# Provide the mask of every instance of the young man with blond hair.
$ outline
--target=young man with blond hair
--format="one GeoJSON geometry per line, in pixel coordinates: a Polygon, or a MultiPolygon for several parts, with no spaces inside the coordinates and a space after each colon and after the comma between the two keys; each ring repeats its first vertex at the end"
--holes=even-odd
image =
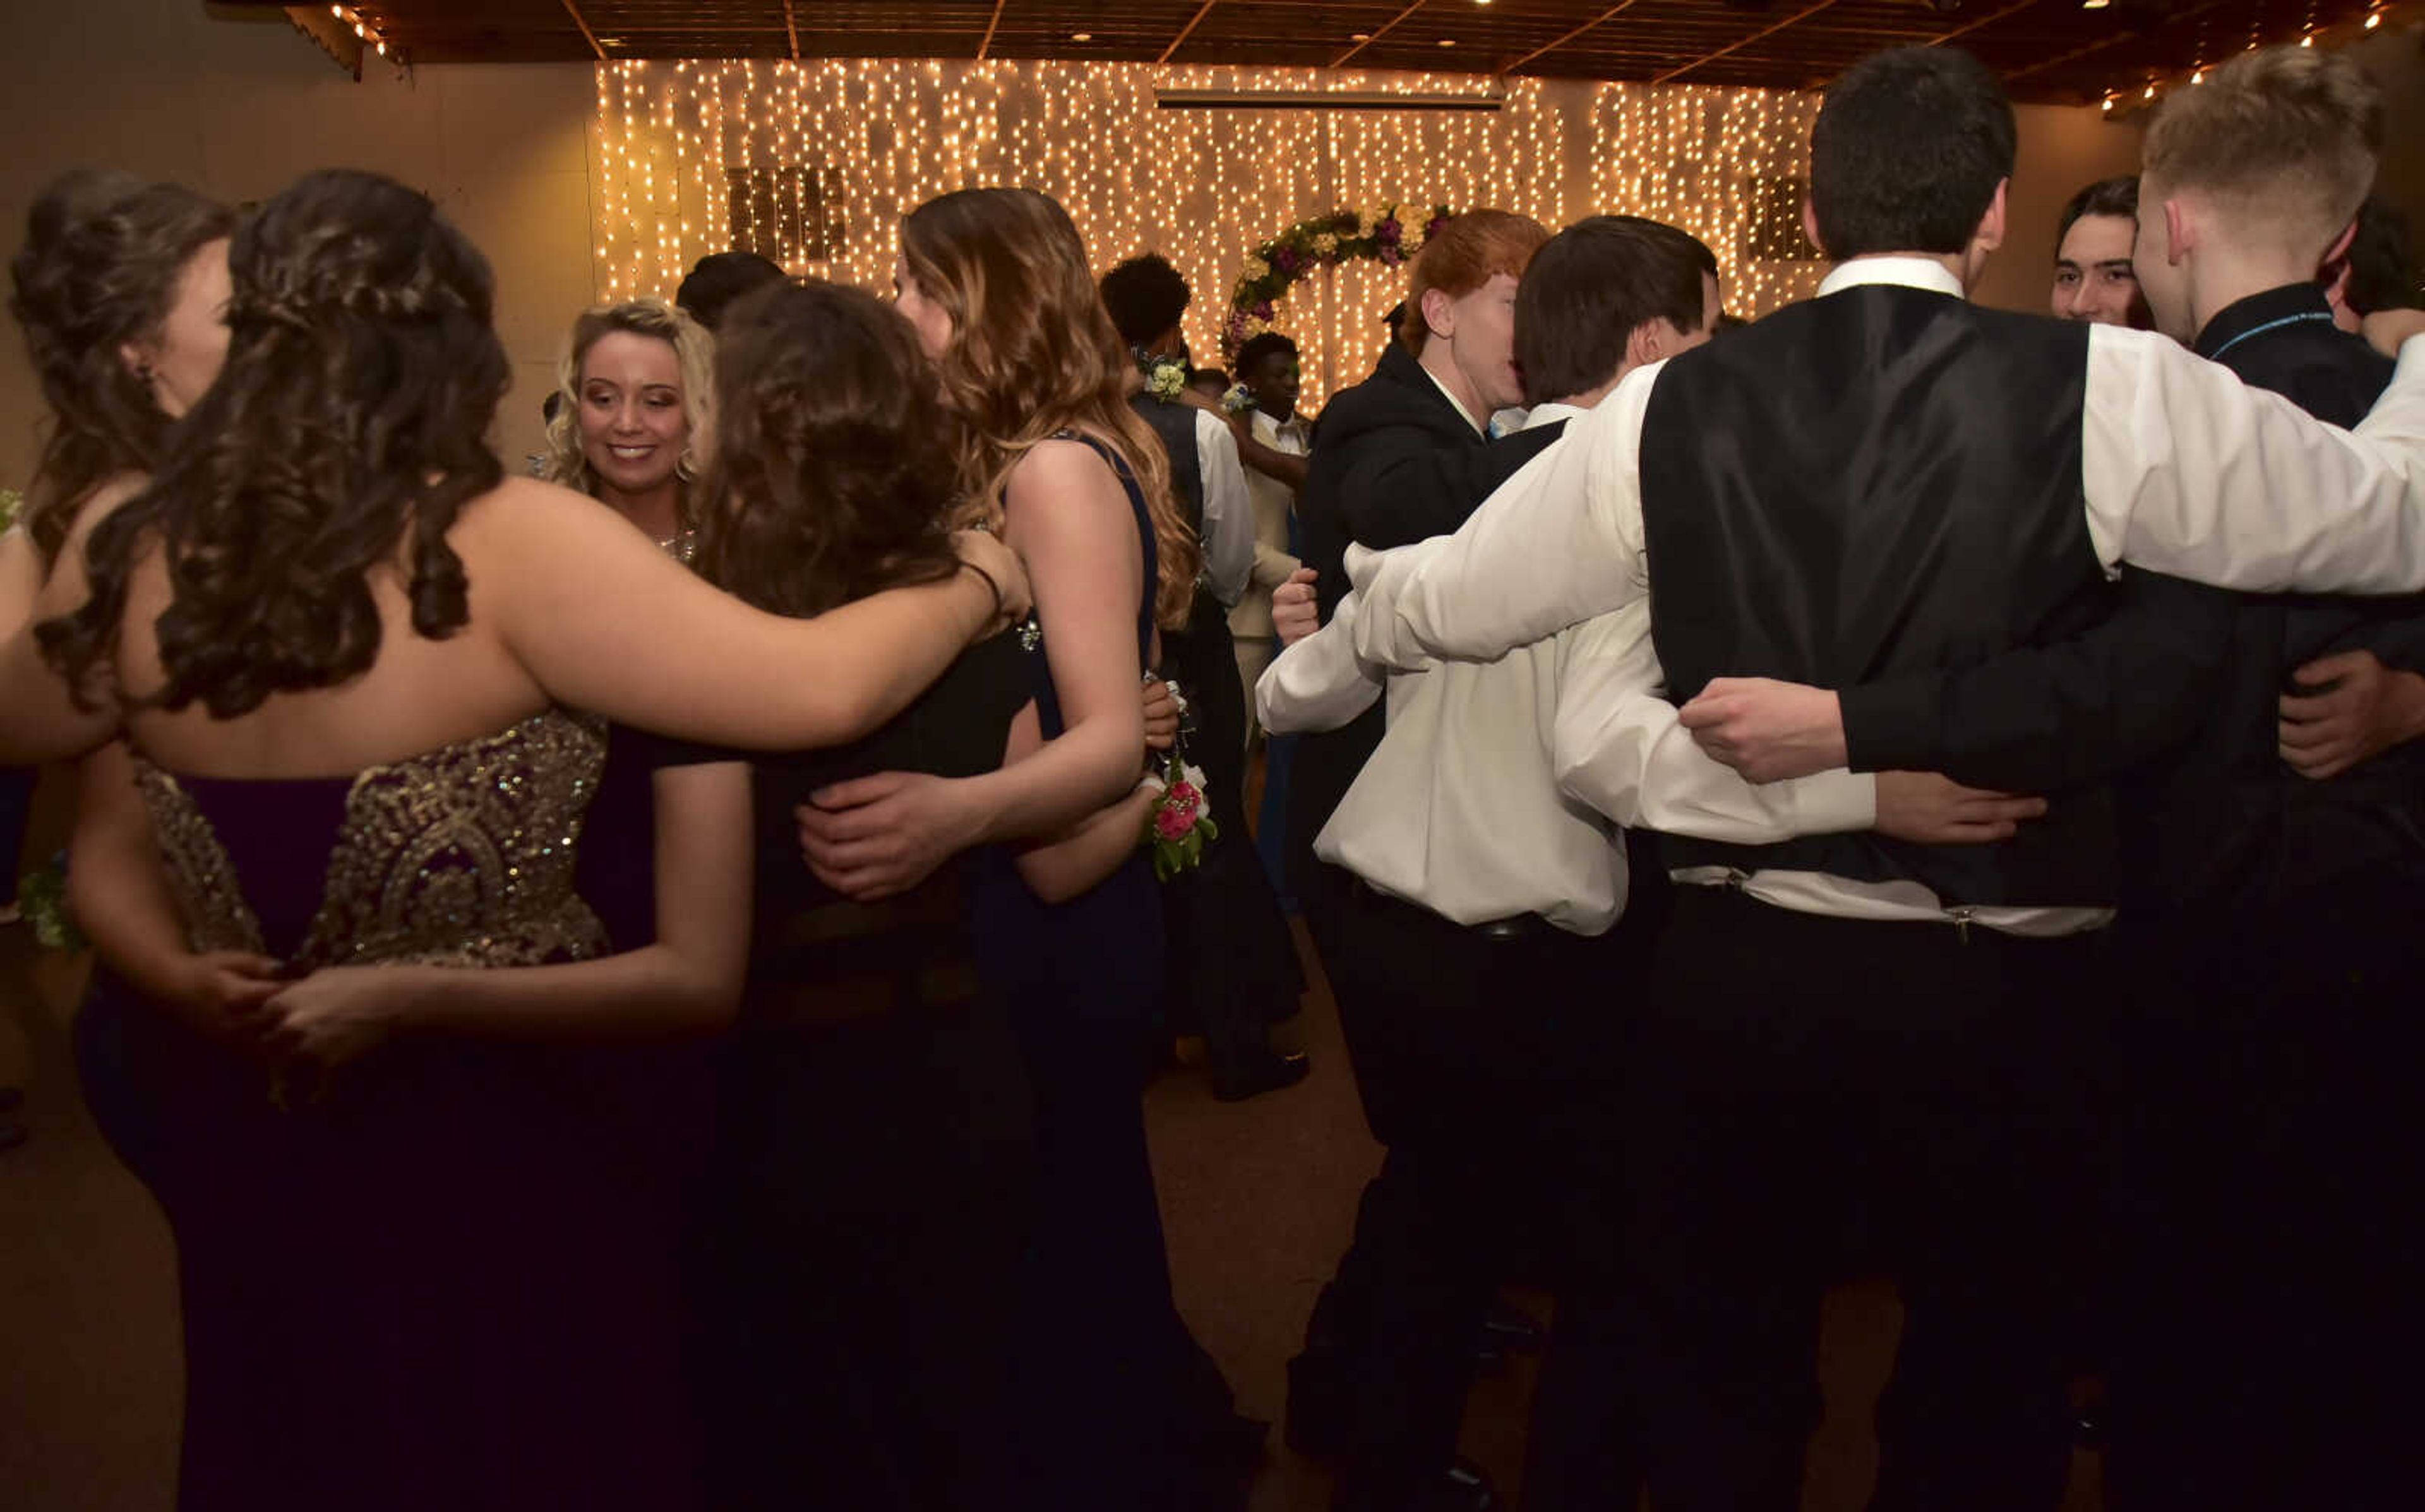
{"type": "MultiPolygon", "coordinates": [[[[2125,912],[2146,970],[2127,1063],[2153,1129],[2126,1166],[2125,1300],[2108,1475],[2114,1507],[2416,1506],[2425,1483],[2396,1451],[2423,1409],[2413,1296],[2419,1247],[2413,1169],[2425,1131],[2406,1073],[2425,1046],[2413,1008],[2425,972],[2425,598],[2222,594],[2216,630],[2229,647],[2222,695],[2192,741],[2142,783],[2128,806],[2144,835],[2125,912]]],[[[2146,135],[2135,264],[2160,330],[2327,422],[2355,425],[2391,381],[2394,363],[2337,326],[2317,270],[2347,253],[2384,139],[2384,101],[2354,62],[2320,50],[2282,46],[2244,56],[2167,103],[2146,135]]]]}

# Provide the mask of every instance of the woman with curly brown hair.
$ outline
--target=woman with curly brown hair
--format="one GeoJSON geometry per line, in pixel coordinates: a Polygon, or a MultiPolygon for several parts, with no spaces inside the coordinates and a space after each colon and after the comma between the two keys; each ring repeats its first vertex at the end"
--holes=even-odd
{"type": "Polygon", "coordinates": [[[1098,295],[1080,236],[1061,206],[1031,189],[987,188],[944,195],[906,218],[896,279],[902,310],[934,360],[956,439],[960,489],[972,514],[997,520],[1037,587],[1028,661],[1036,708],[1015,727],[1010,761],[998,772],[953,780],[893,772],[827,788],[802,816],[811,859],[820,877],[851,897],[881,897],[972,846],[978,965],[1015,1027],[1033,1094],[1039,1163],[1035,1272],[1021,1355],[1032,1446],[1061,1505],[1151,1506],[1236,1472],[1260,1450],[1261,1426],[1234,1418],[1219,1370],[1188,1333],[1173,1303],[1140,1103],[1163,974],[1161,906],[1138,843],[1151,799],[1138,794],[1145,738],[1136,692],[1159,626],[1184,621],[1200,553],[1170,493],[1164,450],[1128,403],[1132,369],[1098,295]]]}
{"type": "MultiPolygon", "coordinates": [[[[216,377],[227,343],[228,242],[236,219],[226,208],[180,186],[103,170],[75,170],[46,186],[29,213],[25,241],[11,262],[10,312],[20,326],[48,411],[43,447],[16,528],[0,530],[0,636],[15,631],[30,613],[76,515],[101,495],[120,499],[158,461],[170,428],[216,377]]],[[[153,984],[176,1000],[258,999],[269,990],[255,963],[236,956],[198,957],[180,951],[172,979],[153,984]]],[[[76,826],[72,883],[81,885],[90,874],[140,880],[157,875],[149,831],[131,833],[112,846],[87,804],[76,826]]],[[[79,1016],[77,1036],[88,1098],[101,1107],[126,1103],[127,1068],[104,1014],[79,1016]]],[[[0,768],[0,901],[16,898],[22,832],[35,774],[24,769],[0,768]]],[[[142,1168],[150,1150],[137,1120],[104,1118],[123,1156],[142,1168]]],[[[80,788],[89,788],[124,756],[115,746],[88,757],[80,788]]],[[[87,931],[108,945],[123,937],[126,922],[115,912],[93,916],[87,931]]],[[[109,998],[120,986],[104,971],[95,995],[109,998]]]]}
{"type": "Polygon", "coordinates": [[[633,1372],[593,1367],[618,1324],[574,1285],[596,1257],[556,1231],[564,1175],[602,1162],[597,1148],[567,1148],[578,1084],[551,1074],[547,1047],[673,1033],[721,1009],[671,994],[647,951],[602,957],[603,930],[571,886],[571,864],[599,766],[597,728],[568,707],[701,740],[780,748],[843,743],[880,725],[1023,596],[1017,561],[991,540],[956,540],[963,570],[797,620],[748,608],[701,583],[592,500],[504,473],[482,442],[506,382],[486,263],[423,195],[369,173],[310,174],[242,227],[232,245],[229,358],[137,496],[104,516],[88,505],[40,599],[41,625],[0,645],[0,753],[20,760],[74,753],[126,730],[191,946],[276,957],[299,982],[255,1011],[252,1054],[197,1043],[163,1144],[180,1150],[178,1243],[232,1250],[203,1269],[224,1288],[185,1297],[189,1371],[182,1496],[187,1507],[510,1507],[679,1503],[687,1493],[659,1435],[631,1427],[633,1372]],[[344,991],[362,966],[408,976],[409,994],[344,991]]]}
{"type": "MultiPolygon", "coordinates": [[[[792,811],[820,788],[886,769],[973,777],[1002,765],[1012,720],[1033,696],[1019,638],[1007,630],[967,650],[940,680],[875,734],[849,746],[755,761],[756,920],[747,991],[720,1076],[712,1281],[702,1292],[712,1343],[710,1428],[716,1506],[792,1508],[807,1494],[850,1508],[992,1509],[1004,1505],[1007,1335],[1024,1212],[1024,1095],[1006,1016],[978,988],[965,859],[947,863],[916,887],[872,904],[851,903],[817,882],[801,862],[792,811]]],[[[948,529],[962,491],[931,369],[902,316],[865,293],[812,280],[748,294],[724,314],[717,362],[718,426],[698,567],[713,581],[769,613],[810,615],[897,583],[930,581],[954,569],[948,529]]]]}

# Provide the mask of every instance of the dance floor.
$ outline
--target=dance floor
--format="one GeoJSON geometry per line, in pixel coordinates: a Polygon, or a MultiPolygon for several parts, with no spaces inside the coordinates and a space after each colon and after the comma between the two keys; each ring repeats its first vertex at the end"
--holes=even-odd
{"type": "MultiPolygon", "coordinates": [[[[29,1141],[0,1155],[0,1485],[13,1512],[166,1512],[172,1503],[180,1379],[172,1258],[165,1226],[149,1199],[103,1145],[77,1096],[65,1027],[82,975],[72,962],[33,951],[27,930],[0,929],[0,1082],[25,1085],[29,1141]]],[[[1286,1031],[1313,1054],[1315,1073],[1300,1087],[1234,1106],[1213,1102],[1196,1072],[1171,1072],[1151,1088],[1148,1111],[1180,1306],[1236,1386],[1243,1410],[1277,1421],[1301,1325],[1351,1226],[1357,1194],[1379,1157],[1364,1130],[1328,994],[1318,984],[1286,1031]]],[[[1873,1456],[1866,1424],[1892,1348],[1897,1312],[1884,1287],[1843,1288],[1828,1306],[1823,1365],[1830,1410],[1814,1445],[1805,1505],[1811,1512],[1854,1512],[1865,1502],[1873,1456]]],[[[1467,1419],[1465,1451],[1517,1493],[1534,1366],[1522,1360],[1477,1386],[1467,1419]]],[[[1319,1512],[1327,1503],[1328,1469],[1288,1452],[1275,1429],[1270,1460],[1254,1492],[1253,1512],[1319,1512]]],[[[2094,1456],[2080,1456],[2065,1512],[2097,1508],[2094,1456]]],[[[1545,1299],[1518,1294],[1538,1313],[1545,1299]]]]}

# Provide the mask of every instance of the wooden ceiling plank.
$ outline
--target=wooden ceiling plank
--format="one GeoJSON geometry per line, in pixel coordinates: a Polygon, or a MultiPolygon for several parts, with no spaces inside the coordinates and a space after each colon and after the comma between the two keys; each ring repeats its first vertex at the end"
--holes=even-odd
{"type": "Polygon", "coordinates": [[[1656,85],[1666,84],[1709,63],[1715,61],[1808,18],[1833,8],[1840,0],[1817,0],[1795,13],[1684,65],[1671,70],[1650,81],[1656,85]]]}
{"type": "Polygon", "coordinates": [[[787,39],[792,61],[797,63],[800,56],[797,28],[793,0],[783,0],[783,10],[787,39]]]}
{"type": "Polygon", "coordinates": [[[1421,9],[1425,0],[1413,0],[1398,13],[1375,29],[1361,41],[1356,42],[1327,65],[1332,68],[1341,67],[1357,54],[1376,41],[1421,9]]]}
{"type": "Polygon", "coordinates": [[[1218,0],[1204,0],[1179,33],[1155,60],[1158,65],[1167,64],[1178,50],[1196,29],[1198,25],[1216,4],[1218,0]]]}
{"type": "Polygon", "coordinates": [[[578,8],[574,0],[560,0],[563,8],[578,28],[598,60],[603,61],[607,59],[607,54],[578,8]]]}
{"type": "Polygon", "coordinates": [[[1619,0],[1619,2],[1544,45],[1504,66],[1500,72],[1512,74],[1538,57],[1555,51],[1631,8],[1639,0],[1619,0]]]}
{"type": "Polygon", "coordinates": [[[987,58],[1000,23],[1005,0],[995,0],[985,32],[974,56],[977,60],[981,61],[987,58]]]}

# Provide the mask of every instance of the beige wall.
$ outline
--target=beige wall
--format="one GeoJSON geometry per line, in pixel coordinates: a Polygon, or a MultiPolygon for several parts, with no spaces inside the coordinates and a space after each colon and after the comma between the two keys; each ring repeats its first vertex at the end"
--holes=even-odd
{"type": "MultiPolygon", "coordinates": [[[[182,182],[229,201],[266,198],[301,172],[330,165],[379,169],[433,194],[487,251],[498,271],[498,323],[517,380],[500,419],[498,445],[511,466],[539,443],[538,406],[570,317],[591,298],[586,125],[595,94],[592,71],[581,65],[422,68],[407,82],[380,67],[358,85],[275,12],[209,14],[193,0],[77,0],[14,20],[0,57],[0,98],[10,102],[9,143],[0,154],[0,236],[13,255],[31,199],[53,175],[75,166],[105,166],[182,182]]],[[[33,467],[39,398],[13,331],[0,339],[0,485],[21,485],[33,467]]]]}
{"type": "Polygon", "coordinates": [[[2137,171],[2140,133],[2131,123],[2108,121],[2095,109],[2026,105],[2018,108],[2019,142],[2015,174],[2008,195],[2006,241],[1991,261],[1976,295],[1982,304],[2041,312],[2048,309],[2057,243],[2056,229],[2063,207],[2078,189],[2096,180],[2137,171]]]}

